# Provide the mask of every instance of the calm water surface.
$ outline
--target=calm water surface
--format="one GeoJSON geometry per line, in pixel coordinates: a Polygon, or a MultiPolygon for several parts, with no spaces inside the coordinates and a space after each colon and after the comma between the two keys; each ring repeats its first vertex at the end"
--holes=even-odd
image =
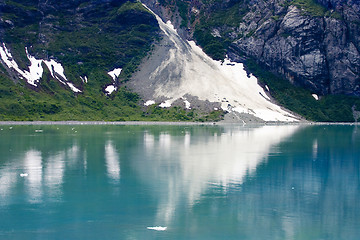
{"type": "Polygon", "coordinates": [[[325,126],[270,126],[248,127],[224,126],[0,126],[0,239],[311,239],[360,239],[360,129],[356,126],[325,126]],[[155,226],[168,227],[164,232],[148,229],[155,226]]]}

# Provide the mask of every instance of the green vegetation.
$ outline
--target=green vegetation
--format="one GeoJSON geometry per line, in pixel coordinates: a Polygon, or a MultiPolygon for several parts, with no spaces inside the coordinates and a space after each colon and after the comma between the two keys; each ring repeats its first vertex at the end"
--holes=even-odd
{"type": "Polygon", "coordinates": [[[182,1],[180,0],[176,2],[177,4],[178,9],[180,17],[182,18],[181,25],[180,27],[185,28],[187,27],[188,23],[188,17],[189,5],[186,1],[182,1]]]}
{"type": "Polygon", "coordinates": [[[194,31],[194,36],[196,39],[198,44],[203,48],[204,52],[208,54],[211,57],[216,60],[223,60],[225,57],[227,45],[226,41],[223,39],[219,37],[214,37],[210,32],[210,30],[206,29],[196,28],[195,33],[194,31]]]}
{"type": "Polygon", "coordinates": [[[60,83],[46,76],[49,73],[45,73],[39,89],[35,91],[25,86],[22,82],[15,84],[4,75],[3,69],[1,69],[0,76],[0,121],[6,120],[33,121],[37,120],[52,121],[78,120],[87,121],[172,121],[217,121],[223,118],[223,111],[215,111],[208,114],[193,110],[185,110],[180,107],[164,108],[153,105],[145,109],[142,108],[139,103],[140,98],[137,94],[129,91],[125,87],[120,88],[117,92],[109,96],[99,93],[88,91],[86,86],[83,94],[75,95],[60,83]]]}
{"type": "Polygon", "coordinates": [[[293,86],[290,82],[269,72],[261,67],[252,60],[250,60],[245,64],[248,68],[259,80],[261,84],[268,85],[271,94],[278,102],[280,104],[286,108],[303,116],[308,120],[326,122],[354,122],[355,120],[353,116],[352,107],[354,106],[358,109],[360,109],[360,98],[342,95],[331,95],[323,96],[320,100],[316,101],[311,95],[311,92],[300,87],[293,86]]]}
{"type": "Polygon", "coordinates": [[[326,8],[321,5],[314,0],[295,0],[291,2],[291,4],[296,6],[303,11],[303,12],[312,16],[318,17],[322,17],[324,16],[326,12],[326,8]]]}
{"type": "Polygon", "coordinates": [[[129,11],[140,12],[150,12],[145,8],[144,8],[140,2],[134,2],[128,1],[121,5],[121,6],[117,11],[117,13],[118,15],[123,14],[129,11]]]}
{"type": "MultiPolygon", "coordinates": [[[[211,15],[204,14],[200,19],[199,23],[195,26],[194,37],[197,42],[209,56],[216,60],[222,60],[225,58],[226,52],[232,40],[228,35],[229,32],[232,32],[234,27],[237,27],[248,10],[247,5],[243,5],[243,1],[239,1],[234,4],[230,6],[226,6],[218,8],[215,8],[211,15]],[[222,37],[214,37],[211,33],[214,29],[218,29],[221,27],[222,31],[222,37]]],[[[213,1],[208,4],[220,4],[222,1],[213,1]]]]}

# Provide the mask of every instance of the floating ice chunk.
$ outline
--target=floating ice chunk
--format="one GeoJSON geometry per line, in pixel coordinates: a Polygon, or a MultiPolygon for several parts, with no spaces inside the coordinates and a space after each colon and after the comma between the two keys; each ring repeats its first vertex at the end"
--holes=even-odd
{"type": "Polygon", "coordinates": [[[120,74],[122,70],[121,68],[115,68],[115,69],[107,73],[113,78],[114,82],[118,76],[119,77],[120,74]]]}
{"type": "Polygon", "coordinates": [[[265,89],[269,92],[270,90],[268,86],[269,85],[265,85],[265,89]]]}
{"type": "Polygon", "coordinates": [[[145,106],[149,106],[155,104],[155,101],[153,100],[149,100],[145,102],[144,105],[145,106]]]}
{"type": "Polygon", "coordinates": [[[109,95],[114,91],[118,90],[116,89],[118,88],[113,85],[110,85],[106,87],[105,90],[107,93],[105,94],[109,95]]]}
{"type": "Polygon", "coordinates": [[[319,99],[318,95],[316,94],[312,94],[313,98],[318,101],[319,99]]]}
{"type": "Polygon", "coordinates": [[[159,231],[163,231],[167,230],[167,227],[157,226],[153,227],[147,227],[147,229],[152,230],[159,231]]]}
{"type": "Polygon", "coordinates": [[[20,177],[28,177],[28,173],[20,173],[20,177]]]}
{"type": "Polygon", "coordinates": [[[163,108],[167,108],[171,107],[171,101],[167,100],[166,101],[160,104],[159,107],[163,108]]]}

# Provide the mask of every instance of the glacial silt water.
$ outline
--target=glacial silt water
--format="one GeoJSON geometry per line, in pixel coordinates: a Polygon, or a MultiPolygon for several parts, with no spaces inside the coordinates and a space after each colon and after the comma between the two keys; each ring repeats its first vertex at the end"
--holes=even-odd
{"type": "Polygon", "coordinates": [[[0,239],[338,239],[360,239],[360,134],[358,126],[323,126],[254,126],[250,127],[226,126],[54,126],[0,126],[0,239]]]}

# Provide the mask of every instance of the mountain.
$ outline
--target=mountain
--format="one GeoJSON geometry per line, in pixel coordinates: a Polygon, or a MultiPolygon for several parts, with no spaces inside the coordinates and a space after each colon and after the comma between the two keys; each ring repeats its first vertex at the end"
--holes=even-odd
{"type": "Polygon", "coordinates": [[[239,0],[217,1],[144,0],[145,7],[138,1],[94,0],[74,0],[63,2],[47,0],[0,0],[0,51],[1,55],[0,78],[0,119],[8,120],[174,120],[211,121],[230,116],[237,121],[272,121],[298,119],[296,112],[309,120],[322,121],[356,121],[359,117],[360,104],[359,75],[359,4],[355,2],[302,0],[286,1],[239,0]],[[292,113],[278,107],[277,103],[289,109],[292,113]],[[271,115],[263,113],[270,109],[271,115]],[[236,84],[230,82],[236,79],[236,84]]]}

